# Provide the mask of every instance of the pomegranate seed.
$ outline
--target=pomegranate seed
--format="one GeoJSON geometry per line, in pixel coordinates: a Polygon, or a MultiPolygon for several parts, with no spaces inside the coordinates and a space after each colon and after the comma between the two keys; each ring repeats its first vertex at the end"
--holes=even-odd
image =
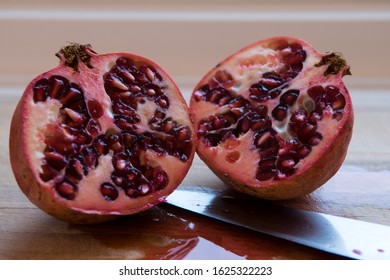
{"type": "Polygon", "coordinates": [[[188,128],[184,127],[182,128],[180,128],[177,132],[177,140],[180,142],[184,142],[182,141],[186,140],[190,138],[190,133],[188,128]]]}
{"type": "Polygon", "coordinates": [[[129,196],[131,198],[137,198],[139,196],[139,192],[136,190],[132,189],[128,189],[126,192],[127,196],[129,196]]]}
{"type": "Polygon", "coordinates": [[[321,141],[323,137],[322,136],[320,133],[316,133],[309,139],[308,144],[312,146],[318,145],[321,141]]]}
{"type": "Polygon", "coordinates": [[[148,88],[146,92],[147,96],[152,97],[154,97],[156,95],[156,91],[154,89],[150,88],[149,90],[148,88]]]}
{"type": "Polygon", "coordinates": [[[66,165],[67,163],[67,161],[63,155],[54,151],[45,151],[44,154],[45,154],[45,158],[48,164],[54,169],[58,171],[62,170],[66,165]]]}
{"type": "MultiPolygon", "coordinates": [[[[64,95],[62,99],[60,100],[63,105],[68,106],[71,104],[76,103],[76,105],[78,101],[84,102],[83,99],[83,94],[81,90],[82,89],[80,89],[74,85],[71,87],[70,87],[68,91],[64,93],[64,95]]],[[[75,111],[79,111],[81,110],[77,110],[75,111]]]]}
{"type": "Polygon", "coordinates": [[[299,90],[292,89],[287,91],[280,97],[280,103],[284,105],[287,105],[292,106],[296,101],[298,97],[300,92],[299,90]]]}
{"type": "Polygon", "coordinates": [[[141,92],[142,89],[140,89],[142,88],[136,85],[132,85],[130,88],[130,90],[131,92],[136,94],[137,93],[141,92]]]}
{"type": "Polygon", "coordinates": [[[106,182],[102,184],[100,188],[101,193],[105,199],[109,201],[113,201],[117,199],[119,195],[119,194],[118,190],[111,184],[107,182],[106,182]]]}
{"type": "Polygon", "coordinates": [[[339,110],[344,109],[345,105],[346,105],[346,101],[344,96],[340,93],[338,93],[335,97],[335,99],[332,105],[332,109],[335,110],[339,110]]]}
{"type": "Polygon", "coordinates": [[[304,143],[307,143],[310,138],[312,137],[316,130],[317,129],[316,126],[309,123],[303,123],[301,127],[298,136],[300,141],[304,143]]]}
{"type": "Polygon", "coordinates": [[[153,81],[155,77],[155,72],[148,67],[146,66],[141,66],[140,70],[145,74],[149,81],[153,81]]]}
{"type": "Polygon", "coordinates": [[[314,86],[310,88],[309,88],[307,92],[310,97],[315,101],[317,101],[319,97],[321,97],[324,92],[324,88],[320,85],[316,85],[318,86],[314,86]]]}
{"type": "Polygon", "coordinates": [[[302,159],[309,155],[311,151],[311,148],[310,148],[306,146],[301,146],[297,151],[298,156],[302,159]]]}
{"type": "Polygon", "coordinates": [[[129,72],[125,70],[122,70],[120,73],[121,77],[125,79],[123,80],[126,80],[131,83],[135,81],[135,79],[134,75],[133,75],[129,72]]]}
{"type": "Polygon", "coordinates": [[[45,161],[43,161],[43,165],[41,166],[42,170],[41,174],[40,172],[40,178],[43,180],[41,181],[47,182],[55,178],[56,178],[59,173],[58,171],[54,169],[45,161]]]}
{"type": "Polygon", "coordinates": [[[257,180],[262,181],[270,180],[270,179],[274,178],[276,171],[269,170],[265,172],[264,172],[260,170],[257,173],[256,178],[257,180]]]}
{"type": "Polygon", "coordinates": [[[55,189],[60,196],[68,200],[74,200],[76,197],[77,191],[77,187],[71,183],[66,181],[63,181],[55,186],[55,189]]]}
{"type": "Polygon", "coordinates": [[[143,184],[138,187],[139,192],[143,195],[147,194],[150,190],[150,186],[147,184],[143,184]]]}
{"type": "Polygon", "coordinates": [[[97,159],[98,155],[97,150],[92,147],[85,147],[82,151],[81,153],[84,157],[84,161],[87,167],[91,168],[92,167],[96,167],[98,163],[97,159]]]}
{"type": "Polygon", "coordinates": [[[67,177],[70,177],[78,181],[81,180],[84,173],[84,167],[81,162],[77,159],[75,158],[73,158],[70,160],[65,173],[67,177]]]}
{"type": "Polygon", "coordinates": [[[119,176],[114,175],[114,172],[111,176],[111,178],[114,184],[117,186],[121,187],[124,183],[124,178],[119,176]]]}
{"type": "Polygon", "coordinates": [[[283,159],[279,159],[279,161],[278,161],[281,168],[285,168],[290,169],[294,167],[296,163],[295,162],[293,158],[285,158],[283,159]]]}
{"type": "Polygon", "coordinates": [[[50,94],[51,98],[60,99],[63,94],[65,90],[68,85],[66,85],[67,80],[60,76],[52,76],[50,79],[50,83],[49,96],[50,94]]]}
{"type": "Polygon", "coordinates": [[[108,153],[108,147],[104,139],[104,136],[99,136],[99,137],[95,139],[94,144],[95,145],[93,145],[96,151],[98,156],[104,155],[108,153]]]}
{"type": "Polygon", "coordinates": [[[130,89],[123,83],[123,82],[120,78],[116,76],[112,76],[111,79],[112,79],[111,82],[113,87],[119,90],[126,91],[130,89]]]}
{"type": "Polygon", "coordinates": [[[108,147],[114,151],[115,152],[121,152],[123,149],[121,141],[122,140],[120,135],[116,134],[111,134],[107,139],[107,143],[108,147]]]}
{"type": "Polygon", "coordinates": [[[335,111],[337,112],[334,112],[332,117],[336,120],[339,121],[343,118],[343,113],[339,111],[335,111]]]}
{"type": "Polygon", "coordinates": [[[115,170],[122,172],[126,170],[126,168],[128,165],[127,155],[125,153],[121,152],[114,155],[112,159],[113,167],[114,165],[115,170]]]}
{"type": "Polygon", "coordinates": [[[292,113],[291,118],[290,116],[290,121],[294,123],[301,123],[306,122],[307,118],[307,114],[306,110],[300,109],[297,111],[292,113]]]}
{"type": "Polygon", "coordinates": [[[293,54],[288,55],[286,59],[288,64],[295,65],[301,63],[306,60],[306,51],[302,50],[296,50],[298,51],[291,53],[293,54]]]}
{"type": "Polygon", "coordinates": [[[336,87],[332,85],[329,85],[324,88],[326,89],[324,89],[326,94],[329,95],[333,96],[333,97],[337,95],[339,93],[339,89],[336,87]]]}
{"type": "Polygon", "coordinates": [[[197,91],[194,93],[194,97],[197,102],[201,101],[203,98],[203,93],[199,91],[197,91]]]}
{"type": "Polygon", "coordinates": [[[153,170],[153,182],[156,186],[156,189],[159,190],[164,188],[168,183],[168,177],[165,171],[162,170],[162,169],[158,167],[153,170]]]}
{"type": "Polygon", "coordinates": [[[94,99],[90,99],[92,100],[88,100],[87,105],[88,110],[92,118],[97,119],[103,116],[103,108],[98,101],[94,99]]]}
{"type": "Polygon", "coordinates": [[[35,103],[38,102],[45,102],[48,96],[48,91],[49,83],[48,79],[44,78],[40,80],[34,85],[33,92],[33,98],[35,103]]]}
{"type": "Polygon", "coordinates": [[[252,123],[251,129],[255,131],[263,131],[268,129],[272,126],[272,122],[271,122],[270,118],[266,117],[268,118],[256,119],[258,120],[253,120],[252,123]]]}
{"type": "Polygon", "coordinates": [[[75,124],[82,124],[84,120],[84,117],[82,115],[75,111],[69,108],[64,108],[64,111],[67,115],[73,122],[75,124]]]}
{"type": "Polygon", "coordinates": [[[242,133],[244,133],[248,132],[251,124],[251,121],[246,117],[245,117],[241,119],[238,124],[238,128],[240,128],[242,133]]]}
{"type": "Polygon", "coordinates": [[[235,107],[230,110],[231,113],[235,115],[235,117],[231,118],[232,115],[228,113],[225,113],[224,116],[226,120],[230,123],[231,123],[235,122],[235,118],[237,117],[241,117],[244,113],[244,108],[242,107],[235,107]]]}
{"type": "Polygon", "coordinates": [[[158,98],[157,102],[160,107],[164,108],[168,108],[169,106],[169,102],[166,96],[162,96],[158,98]]]}
{"type": "Polygon", "coordinates": [[[322,119],[322,117],[319,113],[315,112],[311,112],[313,113],[310,113],[308,120],[308,123],[315,125],[318,124],[316,123],[322,119]]]}
{"type": "Polygon", "coordinates": [[[273,118],[279,121],[281,121],[285,119],[287,115],[287,106],[285,105],[278,105],[273,109],[272,114],[273,118]]]}

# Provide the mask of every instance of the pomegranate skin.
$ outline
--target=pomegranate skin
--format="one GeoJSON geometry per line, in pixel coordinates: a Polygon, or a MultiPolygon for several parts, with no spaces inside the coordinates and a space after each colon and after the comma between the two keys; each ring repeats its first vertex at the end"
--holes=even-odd
{"type": "MultiPolygon", "coordinates": [[[[146,58],[130,53],[117,53],[97,54],[86,44],[82,49],[82,53],[76,53],[77,63],[73,60],[68,63],[68,58],[62,51],[56,55],[60,57],[59,66],[36,77],[27,86],[14,112],[11,123],[9,145],[11,166],[18,185],[30,201],[45,212],[59,219],[73,223],[86,224],[103,222],[120,216],[134,214],[148,209],[159,203],[164,202],[166,197],[177,188],[190,168],[195,152],[194,135],[188,112],[188,108],[176,84],[160,66],[146,58]],[[55,78],[69,81],[69,92],[81,88],[85,102],[79,111],[65,107],[66,93],[61,97],[50,96],[42,102],[35,94],[37,85],[43,80],[55,78]],[[88,139],[73,154],[64,156],[67,165],[50,178],[45,175],[44,164],[50,159],[44,155],[52,153],[48,147],[58,151],[65,138],[78,139],[80,132],[87,132],[88,139]],[[131,95],[138,100],[131,104],[136,114],[134,122],[123,123],[113,104],[123,102],[115,101],[113,96],[119,92],[127,98],[132,89],[121,91],[117,88],[135,86],[142,87],[144,95],[131,95]],[[111,135],[123,137],[127,135],[145,137],[137,139],[136,146],[126,146],[125,140],[121,140],[122,148],[111,146],[102,154],[94,158],[94,163],[86,166],[88,154],[82,154],[89,148],[94,149],[94,154],[98,148],[92,145],[99,137],[104,140],[105,145],[109,145],[111,135]],[[163,140],[176,135],[173,129],[184,131],[179,148],[169,152],[161,150],[166,146],[148,147],[142,139],[163,140]],[[123,69],[124,59],[132,68],[137,67],[134,73],[146,72],[141,78],[136,77],[136,85],[129,82],[118,83],[113,69],[123,69]],[[130,186],[133,179],[127,179],[127,185],[117,186],[114,182],[130,178],[130,174],[117,171],[114,162],[116,156],[118,168],[122,168],[124,164],[120,157],[132,148],[132,158],[126,161],[126,170],[136,170],[140,186],[130,186]],[[161,117],[160,123],[173,119],[174,129],[153,128],[148,122],[159,112],[167,118],[161,117]],[[74,135],[69,136],[63,128],[66,127],[70,131],[76,127],[73,123],[81,116],[89,118],[88,123],[84,120],[83,128],[74,135]],[[156,92],[160,87],[165,91],[157,97],[146,96],[143,86],[153,86],[156,92]],[[78,166],[71,162],[82,163],[81,178],[67,179],[78,166]],[[72,185],[77,190],[70,194],[68,189],[61,189],[61,180],[72,185]],[[97,132],[89,129],[91,120],[97,122],[97,132]],[[115,193],[109,188],[103,188],[104,184],[114,185],[115,193]],[[75,161],[81,154],[85,156],[84,161],[75,161]],[[64,124],[65,117],[71,120],[64,124]],[[88,56],[88,60],[84,60],[83,55],[88,56]]],[[[140,89],[135,87],[134,92],[139,93],[140,89]]],[[[56,94],[53,88],[51,94],[56,94]]]]}
{"type": "Polygon", "coordinates": [[[309,194],[324,184],[338,171],[346,156],[353,130],[354,116],[351,98],[342,80],[343,75],[350,74],[349,67],[338,53],[319,53],[307,42],[292,37],[280,36],[258,41],[229,56],[209,71],[197,84],[192,94],[190,102],[190,112],[197,135],[197,154],[218,177],[229,186],[241,192],[264,199],[273,200],[285,200],[309,194]],[[297,115],[306,117],[302,125],[293,123],[292,119],[297,115]],[[298,97],[293,101],[286,99],[291,97],[298,92],[298,97]],[[314,131],[304,132],[306,127],[311,127],[314,131]],[[310,151],[301,156],[296,156],[305,150],[310,151]],[[312,92],[320,91],[318,97],[312,92]],[[335,101],[324,101],[331,99],[335,101]]]}

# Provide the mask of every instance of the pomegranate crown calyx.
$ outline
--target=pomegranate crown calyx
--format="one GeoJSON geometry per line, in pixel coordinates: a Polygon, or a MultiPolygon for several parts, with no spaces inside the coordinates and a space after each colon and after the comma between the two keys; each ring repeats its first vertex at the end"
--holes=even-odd
{"type": "Polygon", "coordinates": [[[319,63],[315,64],[316,68],[324,65],[328,65],[327,69],[325,70],[324,75],[325,76],[332,74],[333,75],[337,75],[341,70],[342,72],[342,76],[349,75],[351,75],[350,67],[340,53],[331,52],[324,55],[319,63]]]}
{"type": "Polygon", "coordinates": [[[96,53],[92,50],[91,44],[87,44],[69,43],[70,44],[60,49],[60,51],[56,53],[56,56],[60,58],[62,60],[63,58],[65,65],[66,65],[72,68],[77,72],[78,72],[78,68],[79,62],[81,62],[85,64],[88,68],[93,68],[91,64],[90,63],[91,54],[92,54],[96,53]]]}

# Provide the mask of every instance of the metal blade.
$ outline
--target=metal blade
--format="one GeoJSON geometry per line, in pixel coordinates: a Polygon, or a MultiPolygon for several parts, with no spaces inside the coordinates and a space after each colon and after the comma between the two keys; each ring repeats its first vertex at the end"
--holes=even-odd
{"type": "Polygon", "coordinates": [[[197,213],[219,220],[270,235],[335,254],[355,259],[390,259],[390,227],[382,225],[346,218],[280,206],[233,192],[224,192],[202,187],[195,187],[191,189],[183,188],[177,190],[167,197],[167,203],[197,213]]]}

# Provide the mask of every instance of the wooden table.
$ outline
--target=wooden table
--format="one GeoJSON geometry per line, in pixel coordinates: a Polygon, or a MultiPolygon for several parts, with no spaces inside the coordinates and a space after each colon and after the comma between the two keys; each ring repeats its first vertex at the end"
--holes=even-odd
{"type": "MultiPolygon", "coordinates": [[[[1,100],[0,122],[0,259],[234,259],[340,259],[340,257],[259,233],[216,221],[166,205],[161,205],[145,212],[106,223],[95,225],[74,225],[54,219],[38,209],[28,201],[16,185],[9,163],[8,154],[9,122],[18,97],[1,100]]],[[[352,92],[355,109],[355,129],[347,158],[339,173],[321,188],[308,196],[282,203],[289,206],[358,219],[390,226],[390,127],[388,123],[390,119],[390,89],[373,91],[355,88],[352,92]]],[[[218,187],[225,187],[208,169],[197,157],[182,186],[203,185],[218,187]]]]}

